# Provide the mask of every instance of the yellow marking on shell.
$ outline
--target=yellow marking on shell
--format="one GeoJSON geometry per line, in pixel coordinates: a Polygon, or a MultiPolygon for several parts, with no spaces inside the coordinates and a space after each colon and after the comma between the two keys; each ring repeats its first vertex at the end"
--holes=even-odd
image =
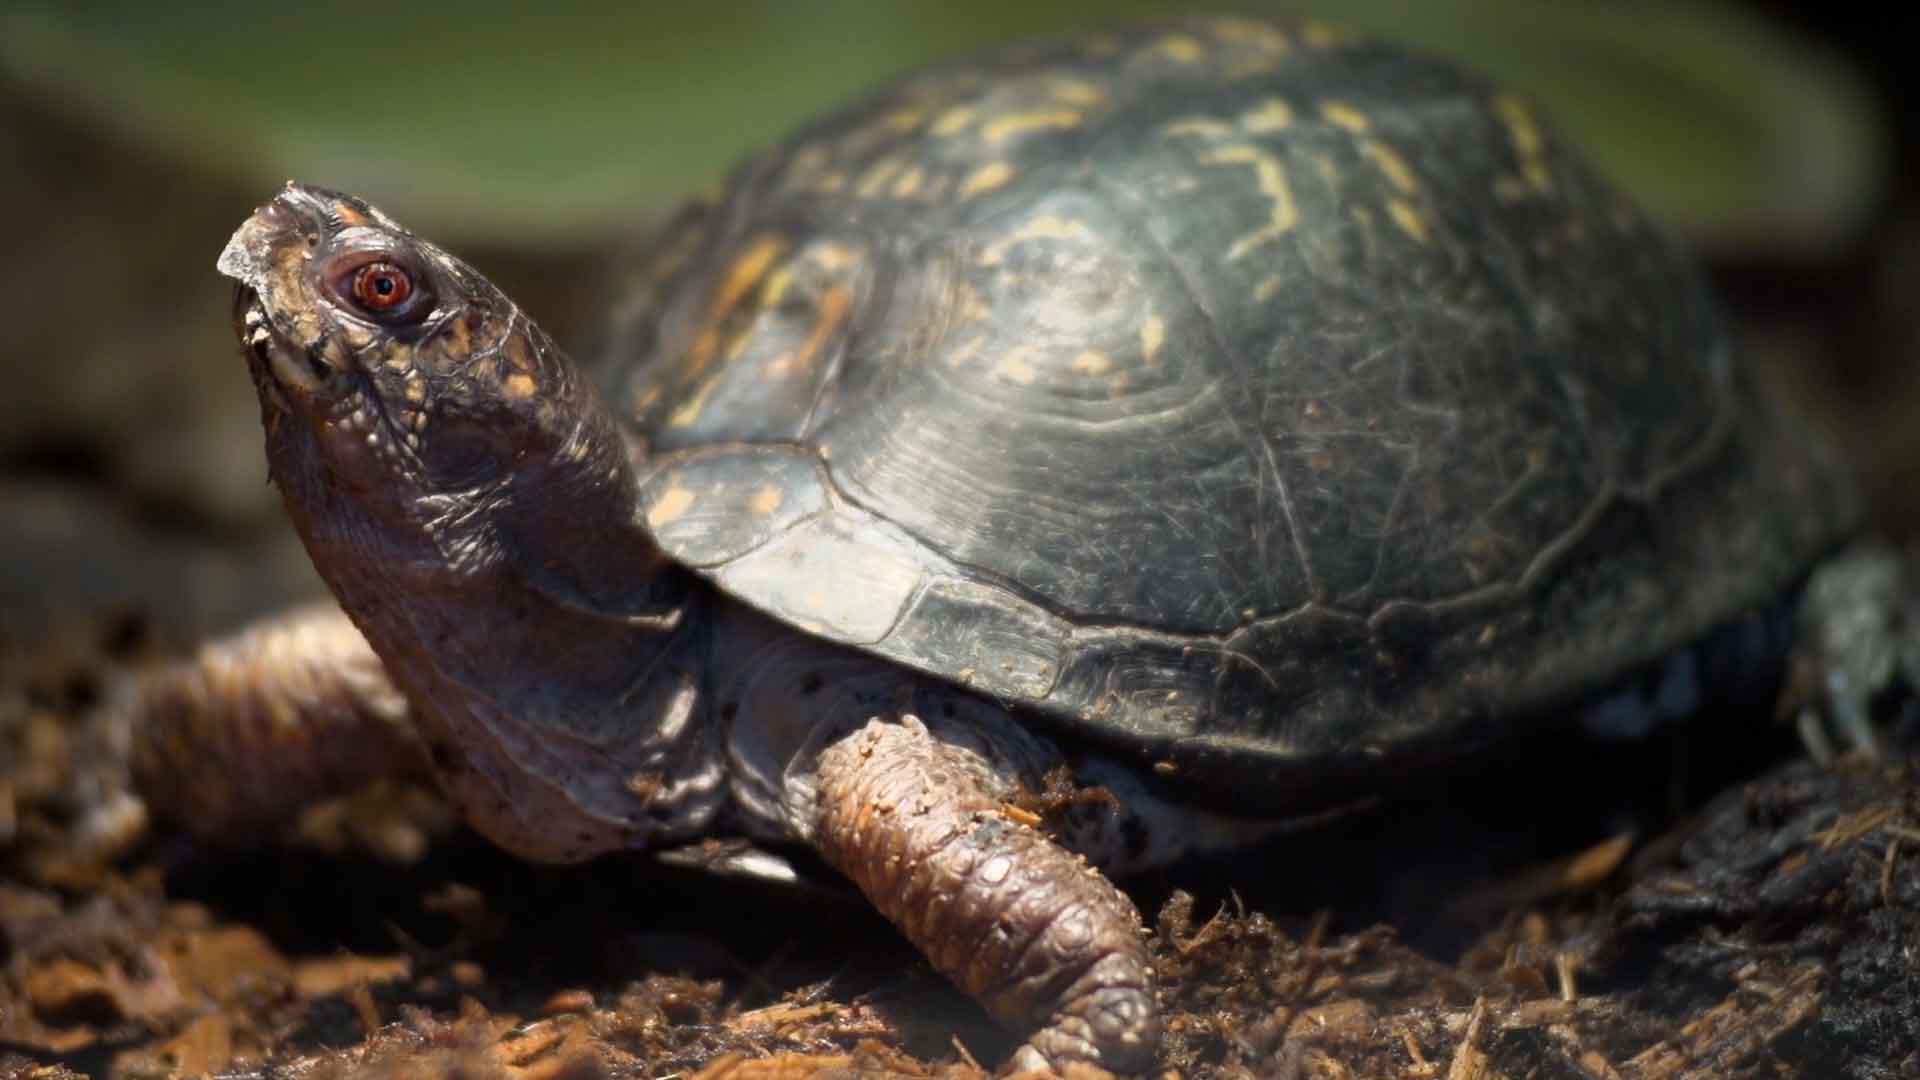
{"type": "Polygon", "coordinates": [[[1217,119],[1205,117],[1187,117],[1169,123],[1161,128],[1162,134],[1169,137],[1196,136],[1206,138],[1224,138],[1237,133],[1232,125],[1217,119]]]}
{"type": "Polygon", "coordinates": [[[1058,109],[1013,114],[997,117],[984,125],[981,132],[982,138],[990,145],[1000,145],[1019,135],[1041,130],[1062,130],[1076,128],[1084,119],[1084,112],[1068,109],[1058,109]]]}
{"type": "Polygon", "coordinates": [[[1183,34],[1171,34],[1159,39],[1150,46],[1150,50],[1158,53],[1177,63],[1190,64],[1199,62],[1206,54],[1206,48],[1200,41],[1191,36],[1183,34]]]}
{"type": "Polygon", "coordinates": [[[669,417],[669,426],[676,428],[685,428],[691,426],[698,421],[708,401],[721,382],[721,378],[717,376],[705,381],[694,394],[673,411],[669,417]]]}
{"type": "Polygon", "coordinates": [[[1399,198],[1393,198],[1388,200],[1388,213],[1398,227],[1415,240],[1424,244],[1429,240],[1429,229],[1425,218],[1411,203],[1399,198]]]}
{"type": "Polygon", "coordinates": [[[1298,212],[1283,164],[1276,158],[1254,144],[1236,143],[1217,148],[1202,159],[1210,164],[1245,164],[1254,168],[1260,193],[1272,204],[1267,224],[1234,242],[1226,253],[1227,261],[1235,261],[1244,257],[1258,247],[1284,235],[1298,224],[1298,212]]]}
{"type": "Polygon", "coordinates": [[[1310,46],[1316,48],[1328,48],[1341,43],[1349,37],[1345,30],[1318,20],[1307,20],[1302,26],[1302,38],[1310,46]]]}
{"type": "Polygon", "coordinates": [[[725,362],[730,363],[737,361],[757,335],[758,324],[756,320],[741,328],[729,337],[723,352],[725,362]]]}
{"type": "Polygon", "coordinates": [[[1551,191],[1553,186],[1551,173],[1544,159],[1545,143],[1538,125],[1525,103],[1512,95],[1502,95],[1495,98],[1493,105],[1506,127],[1520,165],[1522,179],[1534,192],[1543,194],[1551,191]]]}
{"type": "Polygon", "coordinates": [[[823,194],[834,194],[843,191],[847,185],[847,177],[843,172],[832,171],[821,174],[809,186],[809,190],[823,194]]]}
{"type": "Polygon", "coordinates": [[[1286,35],[1277,28],[1254,19],[1227,16],[1212,19],[1212,31],[1217,38],[1226,43],[1250,45],[1273,54],[1282,54],[1292,46],[1286,35]]]}
{"type": "Polygon", "coordinates": [[[1103,374],[1112,368],[1114,362],[1107,354],[1094,350],[1086,350],[1078,354],[1071,363],[1071,370],[1078,374],[1097,376],[1103,374]]]}
{"type": "Polygon", "coordinates": [[[779,305],[791,287],[794,275],[792,265],[788,262],[775,269],[766,279],[762,292],[762,305],[769,308],[779,305]]]}
{"type": "Polygon", "coordinates": [[[978,115],[977,110],[968,106],[956,106],[946,110],[937,117],[929,128],[930,133],[937,137],[946,138],[957,134],[970,127],[978,115]]]}
{"type": "Polygon", "coordinates": [[[748,501],[747,506],[750,512],[758,516],[765,517],[774,513],[782,503],[784,493],[777,485],[767,484],[759,489],[748,501]]]}
{"type": "Polygon", "coordinates": [[[1318,108],[1321,116],[1327,123],[1354,133],[1364,133],[1370,129],[1370,121],[1364,112],[1350,104],[1336,100],[1328,100],[1320,103],[1318,108]]]}
{"type": "Polygon", "coordinates": [[[904,107],[884,113],[876,122],[876,126],[884,130],[904,134],[913,132],[925,121],[926,114],[924,109],[915,107],[904,107]]]}
{"type": "Polygon", "coordinates": [[[984,343],[984,339],[976,336],[960,343],[948,354],[947,361],[950,367],[960,367],[978,355],[984,343]]]}
{"type": "Polygon", "coordinates": [[[1018,228],[986,247],[976,261],[981,266],[997,266],[1011,247],[1022,242],[1045,239],[1087,241],[1092,240],[1092,233],[1085,224],[1079,221],[1048,214],[1029,219],[1018,228]]]}
{"type": "Polygon", "coordinates": [[[821,242],[808,248],[806,254],[809,259],[829,272],[840,273],[857,266],[861,260],[860,252],[848,246],[831,242],[821,242]]]}
{"type": "Polygon", "coordinates": [[[524,400],[532,398],[537,390],[537,383],[530,375],[523,373],[515,373],[507,378],[504,383],[505,392],[511,398],[518,400],[524,400]]]}
{"type": "Polygon", "coordinates": [[[991,308],[970,284],[963,283],[957,288],[958,301],[957,308],[961,316],[970,321],[987,321],[994,314],[991,308]]]}
{"type": "Polygon", "coordinates": [[[994,161],[983,165],[971,172],[961,184],[958,195],[963,201],[1000,188],[1013,179],[1015,172],[1012,166],[1003,161],[994,161]]]}
{"type": "Polygon", "coordinates": [[[862,198],[871,198],[879,194],[882,189],[886,187],[893,177],[902,167],[904,163],[897,158],[887,157],[880,160],[871,166],[862,174],[855,187],[855,193],[862,198]]]}
{"type": "Polygon", "coordinates": [[[1164,345],[1166,337],[1166,325],[1164,319],[1156,314],[1150,314],[1141,325],[1139,334],[1143,358],[1149,363],[1155,363],[1159,353],[1164,345]]]}
{"type": "Polygon", "coordinates": [[[719,336],[720,324],[760,281],[775,260],[788,249],[785,237],[769,234],[757,238],[735,257],[705,310],[701,329],[688,351],[687,375],[697,375],[709,365],[720,347],[719,336]]]}
{"type": "Polygon", "coordinates": [[[662,494],[647,511],[647,520],[649,525],[656,528],[676,520],[685,514],[698,501],[695,493],[684,487],[674,486],[662,494]]]}
{"type": "Polygon", "coordinates": [[[793,360],[796,367],[810,371],[813,363],[829,340],[841,327],[850,313],[854,294],[851,288],[843,285],[829,288],[821,298],[814,323],[793,360]]]}
{"type": "Polygon", "coordinates": [[[1378,140],[1368,139],[1361,143],[1361,153],[1370,160],[1395,189],[1405,194],[1414,194],[1418,189],[1418,183],[1410,166],[1395,150],[1378,140]]]}
{"type": "Polygon", "coordinates": [[[796,151],[790,160],[788,168],[789,174],[796,177],[810,175],[817,173],[826,167],[830,160],[830,152],[826,147],[816,144],[804,146],[796,151]]]}
{"type": "Polygon", "coordinates": [[[889,193],[896,199],[910,199],[921,190],[925,175],[922,169],[914,165],[898,176],[892,185],[889,193]]]}
{"type": "Polygon", "coordinates": [[[1023,346],[1014,349],[1001,357],[993,369],[994,374],[1021,385],[1032,385],[1039,375],[1029,359],[1033,354],[1031,349],[1023,346]]]}
{"type": "Polygon", "coordinates": [[[1270,300],[1279,293],[1284,286],[1284,281],[1280,275],[1274,274],[1266,277],[1257,285],[1254,291],[1254,298],[1257,303],[1264,303],[1270,300]]]}
{"type": "Polygon", "coordinates": [[[1108,97],[1104,90],[1094,84],[1080,80],[1066,79],[1059,79],[1054,81],[1051,87],[1052,96],[1063,103],[1085,109],[1101,106],[1107,103],[1108,97]]]}
{"type": "Polygon", "coordinates": [[[1285,129],[1293,123],[1293,109],[1284,101],[1276,98],[1264,101],[1258,107],[1240,117],[1240,126],[1249,133],[1266,133],[1285,129]]]}

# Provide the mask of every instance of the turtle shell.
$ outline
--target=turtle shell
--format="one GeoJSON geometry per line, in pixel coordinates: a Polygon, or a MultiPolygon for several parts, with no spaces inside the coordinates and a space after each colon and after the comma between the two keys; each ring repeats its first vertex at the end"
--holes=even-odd
{"type": "Polygon", "coordinates": [[[601,375],[649,450],[642,504],[663,548],[725,592],[798,628],[976,688],[1059,730],[1099,738],[1251,806],[1293,804],[1307,777],[1378,775],[1575,701],[1784,592],[1858,515],[1856,498],[1831,456],[1755,393],[1692,263],[1518,99],[1440,61],[1322,29],[1219,19],[999,54],[915,76],[817,123],[739,170],[716,198],[688,210],[666,232],[617,309],[601,375]]]}

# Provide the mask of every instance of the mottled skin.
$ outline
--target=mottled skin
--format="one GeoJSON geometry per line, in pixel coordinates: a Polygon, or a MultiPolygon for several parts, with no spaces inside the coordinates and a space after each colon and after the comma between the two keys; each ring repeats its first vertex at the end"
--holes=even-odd
{"type": "Polygon", "coordinates": [[[1378,788],[1519,725],[1559,719],[1750,609],[1777,602],[1857,515],[1857,499],[1830,457],[1754,393],[1687,261],[1515,101],[1444,65],[1321,31],[1218,19],[1001,56],[912,78],[823,121],[736,173],[719,204],[695,207],[667,232],[612,319],[612,345],[589,375],[475,271],[353,198],[292,184],[238,229],[219,264],[240,286],[234,317],[261,400],[271,475],[342,613],[319,608],[209,651],[135,694],[151,791],[189,819],[260,818],[424,756],[469,821],[528,859],[565,860],[724,833],[812,848],[853,881],[937,966],[1028,1039],[1015,1064],[1149,1065],[1160,1019],[1136,910],[1102,875],[1260,836],[1279,816],[1378,788]],[[1017,805],[1058,767],[1111,793],[1041,833],[1017,805]],[[246,771],[252,783],[195,800],[193,770],[246,771]]]}

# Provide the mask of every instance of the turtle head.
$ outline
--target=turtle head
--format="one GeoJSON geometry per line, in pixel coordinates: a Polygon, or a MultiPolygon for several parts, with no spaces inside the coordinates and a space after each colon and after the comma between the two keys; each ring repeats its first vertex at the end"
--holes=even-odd
{"type": "Polygon", "coordinates": [[[357,198],[291,183],[240,227],[218,259],[219,270],[236,280],[235,322],[262,401],[264,421],[272,434],[289,424],[300,425],[322,463],[274,458],[275,472],[324,464],[335,481],[376,499],[382,494],[399,502],[465,497],[482,500],[487,490],[508,485],[522,467],[568,458],[599,413],[589,388],[541,330],[479,273],[357,198]]]}
{"type": "Polygon", "coordinates": [[[376,558],[454,574],[502,565],[544,576],[537,584],[575,606],[622,608],[628,598],[606,595],[612,582],[621,593],[658,558],[637,531],[628,445],[587,378],[517,306],[478,272],[355,197],[291,183],[241,225],[218,258],[218,269],[236,281],[235,326],[261,400],[270,470],[325,577],[331,560],[376,558]],[[648,566],[622,568],[615,552],[624,536],[648,566]],[[324,540],[343,538],[381,550],[341,553],[324,540]]]}
{"type": "Polygon", "coordinates": [[[477,272],[358,199],[291,184],[242,224],[219,257],[218,269],[236,280],[235,324],[262,406],[270,473],[320,575],[415,705],[445,780],[475,823],[505,846],[536,858],[574,858],[649,836],[658,824],[627,784],[646,762],[669,762],[690,725],[669,723],[681,686],[666,675],[648,681],[635,673],[686,671],[672,662],[695,636],[680,632],[690,585],[654,545],[639,513],[630,444],[584,374],[506,297],[477,272]]]}

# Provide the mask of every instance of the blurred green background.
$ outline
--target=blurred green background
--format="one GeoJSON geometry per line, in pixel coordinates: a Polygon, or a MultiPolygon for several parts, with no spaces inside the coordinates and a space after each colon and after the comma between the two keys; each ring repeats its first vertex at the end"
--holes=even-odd
{"type": "MultiPolygon", "coordinates": [[[[598,2],[556,6],[426,0],[384,6],[13,2],[0,5],[0,188],[8,208],[0,313],[0,626],[20,633],[107,607],[147,609],[182,636],[218,626],[313,586],[264,478],[253,394],[235,359],[213,256],[248,210],[289,176],[357,192],[489,271],[564,340],[575,340],[597,297],[598,271],[690,192],[809,115],[907,68],[1000,42],[1181,10],[1166,2],[742,3],[676,7],[598,2]]],[[[1531,95],[1612,174],[1710,257],[1751,347],[1838,424],[1898,520],[1919,507],[1920,415],[1910,404],[1920,327],[1920,192],[1912,177],[1915,137],[1898,82],[1914,16],[1852,16],[1836,6],[1727,0],[1326,0],[1320,3],[1211,3],[1207,9],[1313,15],[1457,56],[1531,95]]]]}

